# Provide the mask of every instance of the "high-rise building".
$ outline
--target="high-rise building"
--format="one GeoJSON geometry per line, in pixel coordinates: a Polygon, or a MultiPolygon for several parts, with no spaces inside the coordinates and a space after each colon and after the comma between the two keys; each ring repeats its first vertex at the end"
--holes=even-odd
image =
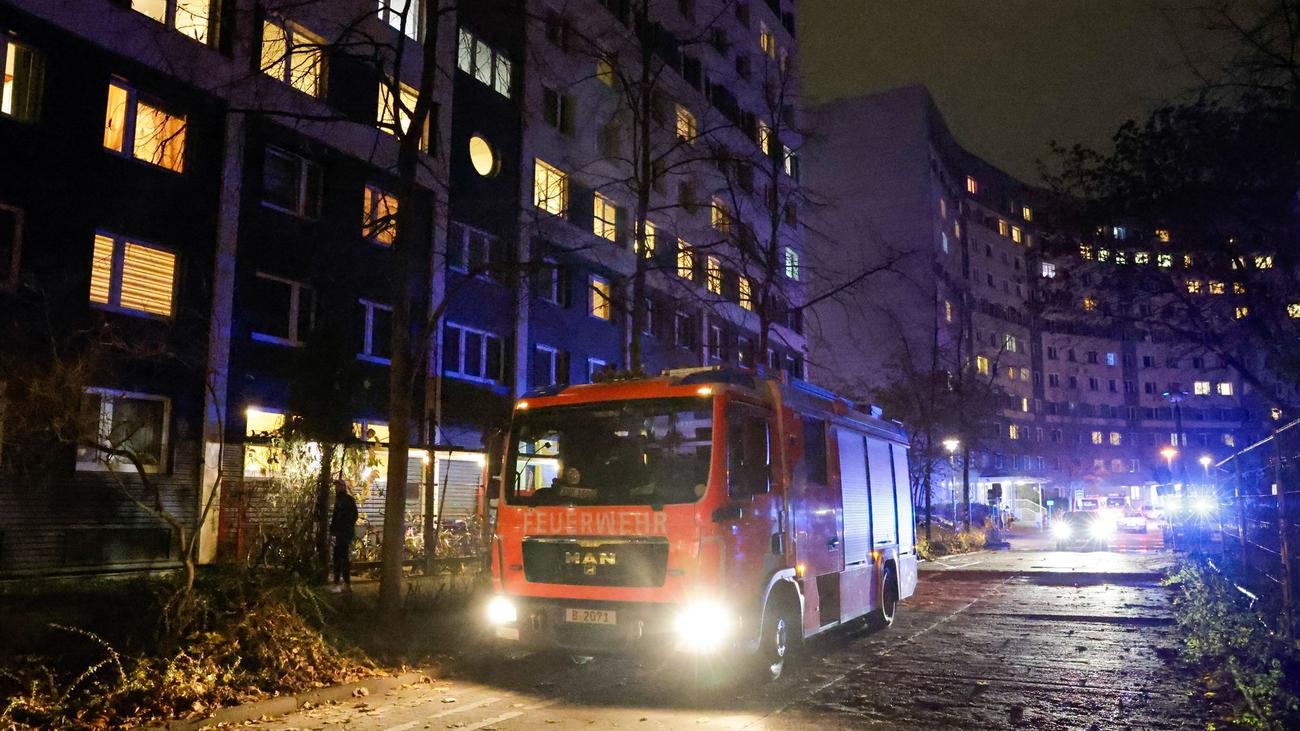
{"type": "MultiPolygon", "coordinates": [[[[561,383],[583,383],[622,370],[730,363],[804,372],[801,149],[794,0],[489,0],[454,4],[435,0],[95,0],[76,4],[15,0],[0,6],[0,57],[5,64],[0,126],[0,303],[8,331],[0,350],[9,362],[62,366],[104,349],[63,348],[66,335],[101,332],[121,346],[91,368],[82,392],[103,437],[139,452],[168,512],[199,533],[199,559],[238,555],[256,542],[258,517],[278,509],[261,488],[283,463],[271,437],[288,420],[314,444],[349,443],[368,456],[342,476],[357,484],[370,533],[382,523],[394,281],[404,273],[416,294],[411,339],[417,362],[408,515],[451,518],[473,509],[483,442],[524,392],[561,383]],[[397,173],[401,139],[417,139],[417,172],[410,190],[397,173]],[[403,264],[394,255],[396,212],[418,230],[402,234],[410,255],[403,264]],[[427,125],[411,128],[417,105],[428,106],[427,125]]],[[[42,466],[40,490],[23,490],[22,420],[3,404],[23,401],[23,382],[0,374],[0,575],[165,566],[178,557],[174,531],[149,510],[113,492],[120,460],[83,450],[42,466]]]]}
{"type": "MultiPolygon", "coordinates": [[[[925,88],[914,86],[818,105],[807,112],[819,135],[809,146],[805,164],[817,195],[826,199],[824,237],[809,238],[812,255],[888,268],[844,300],[827,303],[816,311],[810,371],[813,380],[868,398],[894,384],[921,395],[937,377],[940,389],[962,382],[972,398],[993,397],[964,431],[972,469],[972,501],[1009,504],[1024,518],[1037,519],[1042,496],[1066,506],[1081,495],[1123,498],[1134,503],[1157,503],[1161,486],[1201,475],[1200,457],[1222,458],[1254,428],[1246,385],[1232,369],[1196,345],[1154,338],[1139,326],[1101,329],[1046,302],[1059,275],[1071,270],[1085,287],[1105,287],[1105,271],[1094,268],[1096,256],[1127,256],[1155,266],[1152,253],[1121,245],[1083,257],[1042,257],[1044,239],[1058,234],[1048,221],[1049,193],[1017,180],[959,146],[925,88]]],[[[950,504],[954,463],[937,442],[954,434],[933,434],[938,503],[950,504]]],[[[934,419],[955,432],[951,414],[934,419]]],[[[1086,291],[1078,292],[1081,315],[1087,307],[1086,291]]]]}

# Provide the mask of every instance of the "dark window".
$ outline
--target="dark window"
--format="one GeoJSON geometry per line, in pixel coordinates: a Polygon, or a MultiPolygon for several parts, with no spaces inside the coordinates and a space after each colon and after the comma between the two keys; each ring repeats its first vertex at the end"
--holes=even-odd
{"type": "Polygon", "coordinates": [[[543,119],[547,124],[565,134],[572,134],[574,130],[574,100],[572,96],[561,93],[552,89],[543,89],[543,119]]]}
{"type": "Polygon", "coordinates": [[[23,214],[20,210],[6,206],[0,204],[0,289],[16,287],[17,282],[20,251],[23,214]]]}
{"type": "Polygon", "coordinates": [[[767,416],[754,408],[736,404],[729,407],[727,412],[728,446],[728,496],[734,499],[742,499],[767,492],[769,488],[769,433],[767,416]]]}
{"type": "Polygon", "coordinates": [[[825,420],[804,417],[803,422],[804,452],[808,481],[824,485],[828,483],[827,456],[827,425],[825,420]]]}
{"type": "Polygon", "coordinates": [[[320,166],[298,155],[273,147],[267,147],[263,170],[263,203],[271,207],[300,216],[316,218],[320,211],[322,176],[320,166]]]}

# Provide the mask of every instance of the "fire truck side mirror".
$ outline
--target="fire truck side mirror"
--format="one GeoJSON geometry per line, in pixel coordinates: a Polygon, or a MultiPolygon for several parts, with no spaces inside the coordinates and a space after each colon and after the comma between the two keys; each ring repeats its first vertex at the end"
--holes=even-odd
{"type": "Polygon", "coordinates": [[[735,504],[731,504],[719,508],[714,511],[712,515],[712,520],[716,523],[721,523],[741,520],[743,516],[743,510],[742,506],[735,504]]]}

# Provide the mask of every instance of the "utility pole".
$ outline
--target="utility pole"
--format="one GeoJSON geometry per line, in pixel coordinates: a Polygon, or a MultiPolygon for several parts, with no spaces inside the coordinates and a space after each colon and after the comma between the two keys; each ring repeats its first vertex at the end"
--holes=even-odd
{"type": "Polygon", "coordinates": [[[1283,451],[1281,445],[1281,430],[1275,427],[1273,434],[1275,452],[1274,457],[1275,482],[1277,494],[1277,506],[1282,568],[1282,597],[1284,621],[1284,637],[1290,642],[1293,632],[1293,607],[1292,556],[1289,539],[1289,530],[1287,517],[1286,489],[1282,479],[1282,471],[1283,451]]]}

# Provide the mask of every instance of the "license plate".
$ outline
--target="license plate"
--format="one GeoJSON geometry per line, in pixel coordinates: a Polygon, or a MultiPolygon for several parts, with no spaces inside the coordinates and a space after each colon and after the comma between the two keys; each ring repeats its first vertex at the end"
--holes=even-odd
{"type": "Polygon", "coordinates": [[[578,623],[612,625],[616,625],[616,612],[607,610],[583,609],[567,608],[565,611],[565,622],[578,623]]]}

